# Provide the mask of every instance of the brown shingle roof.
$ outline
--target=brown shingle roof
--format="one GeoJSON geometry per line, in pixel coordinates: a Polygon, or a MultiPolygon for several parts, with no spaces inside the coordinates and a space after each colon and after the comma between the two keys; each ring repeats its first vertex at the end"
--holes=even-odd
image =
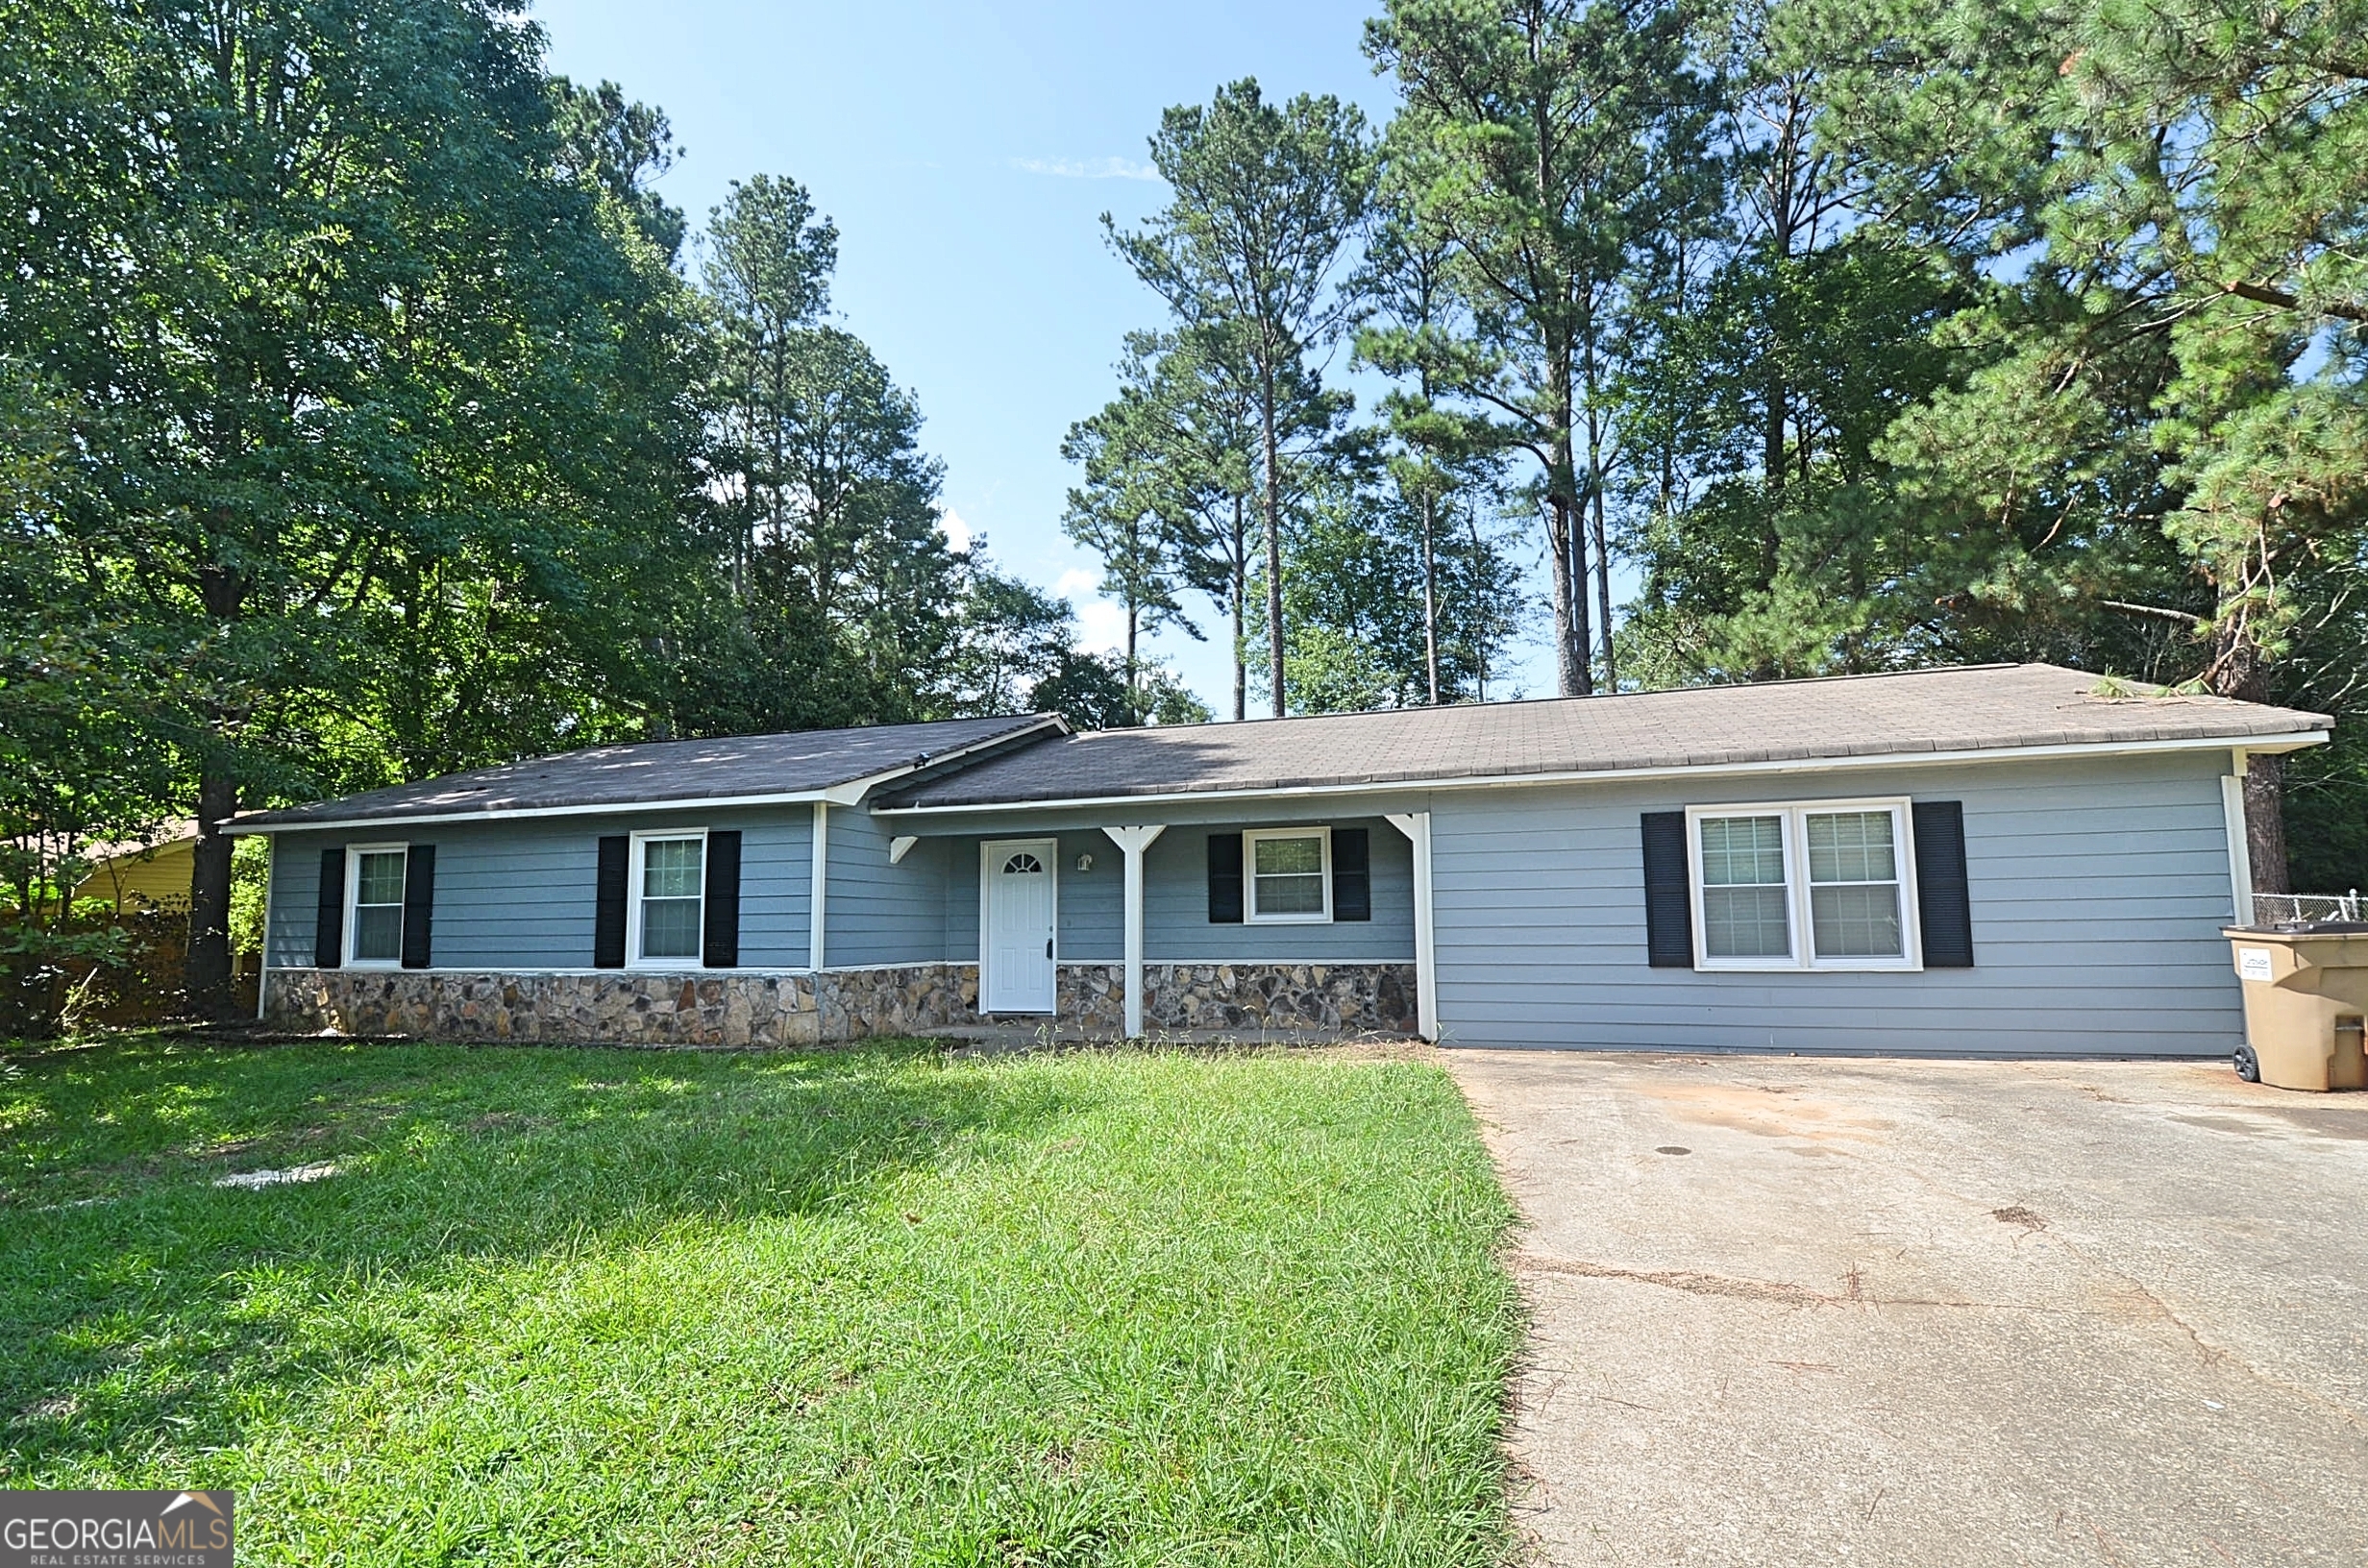
{"type": "Polygon", "coordinates": [[[1548,699],[1103,732],[1048,741],[894,792],[888,806],[961,806],[1188,793],[1248,791],[1979,750],[2012,747],[2287,736],[2328,727],[2326,716],[2209,697],[2098,696],[2098,676],[2046,664],[1962,667],[1887,674],[1697,688],[1587,698],[1548,699]]]}

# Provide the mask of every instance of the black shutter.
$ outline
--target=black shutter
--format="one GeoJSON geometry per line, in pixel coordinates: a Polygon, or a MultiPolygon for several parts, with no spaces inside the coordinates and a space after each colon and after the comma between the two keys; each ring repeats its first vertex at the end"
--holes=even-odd
{"type": "Polygon", "coordinates": [[[1213,834],[1207,837],[1208,917],[1211,923],[1241,923],[1244,919],[1243,837],[1240,833],[1213,834]]]}
{"type": "Polygon", "coordinates": [[[622,968],[626,962],[627,907],[629,840],[628,835],[603,836],[599,841],[593,964],[596,968],[622,968]]]}
{"type": "Polygon", "coordinates": [[[706,834],[704,866],[703,956],[705,968],[728,968],[738,967],[738,953],[742,833],[738,830],[710,831],[706,834]]]}
{"type": "Polygon", "coordinates": [[[404,968],[421,969],[431,967],[432,926],[433,900],[435,851],[433,845],[413,845],[407,850],[402,921],[400,963],[404,968]]]}
{"type": "Polygon", "coordinates": [[[1371,910],[1368,830],[1363,828],[1334,829],[1331,835],[1333,917],[1336,921],[1370,921],[1371,910]]]}
{"type": "Polygon", "coordinates": [[[1926,968],[1969,968],[1974,967],[1968,879],[1961,802],[1917,800],[1912,807],[1923,962],[1926,968]]]}
{"type": "Polygon", "coordinates": [[[1682,810],[1641,814],[1643,875],[1647,930],[1649,967],[1690,968],[1694,963],[1686,814],[1682,810]]]}
{"type": "Polygon", "coordinates": [[[341,968],[342,952],[346,855],[342,847],[322,850],[314,957],[314,967],[325,968],[341,968]]]}

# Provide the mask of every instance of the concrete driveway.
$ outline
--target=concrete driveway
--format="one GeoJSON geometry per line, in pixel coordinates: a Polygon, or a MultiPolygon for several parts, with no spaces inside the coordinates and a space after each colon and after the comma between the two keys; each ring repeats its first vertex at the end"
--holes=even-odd
{"type": "Polygon", "coordinates": [[[2240,1084],[2224,1066],[2133,1063],[1991,1064],[1758,1057],[1697,1058],[1461,1051],[1444,1054],[1481,1117],[1527,1225],[1517,1259],[1536,1325],[1516,1395],[1517,1514],[1545,1562],[1564,1564],[2357,1564],[2368,1556],[2368,1095],[2310,1096],[2240,1084]]]}

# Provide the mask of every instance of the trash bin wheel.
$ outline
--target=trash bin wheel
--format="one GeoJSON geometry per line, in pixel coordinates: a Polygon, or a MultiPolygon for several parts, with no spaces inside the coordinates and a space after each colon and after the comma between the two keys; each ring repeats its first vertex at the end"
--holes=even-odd
{"type": "Polygon", "coordinates": [[[2259,1068],[2257,1055],[2250,1044],[2237,1046],[2233,1053],[2232,1064],[2237,1076],[2243,1081],[2249,1083],[2259,1083],[2259,1068]]]}

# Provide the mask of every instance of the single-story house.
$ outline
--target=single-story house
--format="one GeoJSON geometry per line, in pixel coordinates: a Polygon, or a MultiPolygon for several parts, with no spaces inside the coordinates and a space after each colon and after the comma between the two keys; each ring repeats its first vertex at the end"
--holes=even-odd
{"type": "Polygon", "coordinates": [[[2251,758],[2323,743],[2325,716],[2198,696],[2131,695],[2068,668],[2020,665],[1082,734],[1046,715],[599,747],[238,819],[231,831],[272,836],[264,1017],[294,1028],[534,1040],[783,1044],[1010,1020],[1100,1033],[1392,1031],[1493,1046],[2221,1055],[2241,1037],[2239,998],[2220,927],[2251,914],[2240,783],[2251,758]]]}

